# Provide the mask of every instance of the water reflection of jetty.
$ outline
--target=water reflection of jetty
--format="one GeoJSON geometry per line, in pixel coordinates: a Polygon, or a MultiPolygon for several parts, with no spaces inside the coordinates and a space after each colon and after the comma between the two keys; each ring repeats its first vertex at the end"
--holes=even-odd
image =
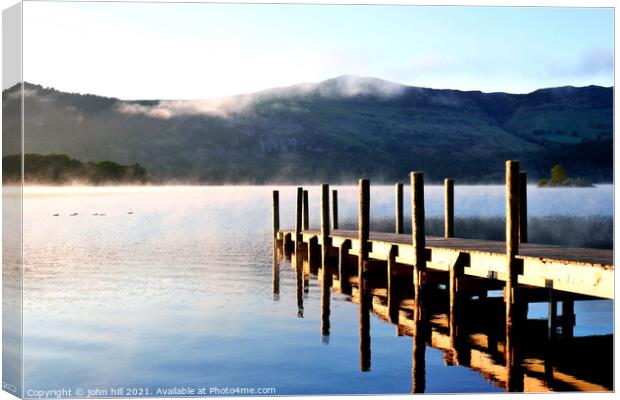
{"type": "Polygon", "coordinates": [[[397,335],[412,335],[412,392],[425,392],[425,353],[427,344],[444,352],[445,365],[462,365],[479,372],[491,382],[510,391],[582,390],[601,391],[612,389],[613,357],[607,362],[590,358],[595,354],[612,354],[613,336],[573,337],[574,300],[613,299],[613,251],[527,244],[527,199],[525,176],[515,161],[508,161],[506,167],[506,242],[496,242],[453,238],[454,211],[453,180],[445,180],[445,234],[443,238],[426,236],[424,229],[424,194],[423,173],[411,173],[412,207],[412,234],[403,234],[402,185],[396,184],[396,233],[369,232],[370,208],[369,181],[361,179],[358,231],[330,230],[331,226],[337,227],[337,193],[332,191],[331,217],[328,185],[321,185],[321,228],[317,231],[309,229],[307,192],[298,187],[295,230],[280,230],[279,193],[274,190],[273,205],[274,259],[274,295],[280,284],[276,282],[277,254],[290,255],[296,273],[299,316],[303,316],[303,297],[312,274],[321,282],[321,332],[326,341],[330,334],[329,311],[332,290],[349,295],[350,300],[359,305],[360,370],[368,371],[371,367],[370,313],[396,325],[397,335]],[[544,302],[548,303],[548,320],[527,320],[528,303],[544,302]],[[488,294],[503,289],[504,297],[493,297],[488,294]],[[562,302],[559,316],[557,303],[562,302]]]}

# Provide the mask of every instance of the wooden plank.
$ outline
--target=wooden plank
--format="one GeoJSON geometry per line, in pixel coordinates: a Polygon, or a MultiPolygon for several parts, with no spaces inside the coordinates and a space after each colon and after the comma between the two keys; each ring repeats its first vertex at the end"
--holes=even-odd
{"type": "MultiPolygon", "coordinates": [[[[554,289],[583,295],[614,299],[614,281],[613,250],[573,248],[525,243],[520,245],[520,254],[515,257],[522,265],[523,273],[518,276],[518,284],[544,288],[551,285],[554,289]]],[[[430,257],[428,268],[438,270],[448,271],[450,265],[459,252],[467,253],[470,257],[469,265],[464,268],[465,275],[502,281],[506,281],[505,243],[471,239],[449,238],[426,236],[426,257],[430,257]]],[[[413,249],[410,235],[400,235],[384,232],[370,232],[368,244],[369,257],[373,259],[387,261],[390,247],[394,245],[398,246],[398,255],[395,262],[404,265],[413,266],[413,249]]],[[[343,243],[348,243],[342,254],[358,256],[359,252],[358,231],[344,230],[333,230],[331,234],[332,246],[340,249],[343,243]]],[[[320,237],[320,231],[305,231],[302,240],[307,243],[312,237],[320,237]]],[[[280,230],[279,236],[286,240],[294,240],[295,231],[280,230]]]]}

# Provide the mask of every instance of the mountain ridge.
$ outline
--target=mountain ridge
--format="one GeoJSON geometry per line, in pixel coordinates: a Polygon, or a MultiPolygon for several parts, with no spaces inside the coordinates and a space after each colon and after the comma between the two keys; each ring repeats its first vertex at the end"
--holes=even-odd
{"type": "MultiPolygon", "coordinates": [[[[467,182],[497,182],[503,179],[503,159],[519,158],[532,179],[543,177],[554,164],[563,164],[571,174],[583,176],[593,181],[610,181],[613,176],[613,88],[593,85],[581,87],[567,86],[534,90],[527,94],[491,93],[414,87],[380,79],[345,75],[315,83],[308,83],[215,99],[193,100],[124,100],[88,94],[67,93],[25,82],[26,127],[26,151],[39,154],[62,153],[84,160],[108,159],[125,164],[140,162],[160,180],[177,179],[208,183],[330,181],[350,182],[362,175],[385,182],[403,179],[411,169],[424,170],[431,181],[450,176],[467,182]]],[[[3,113],[17,112],[16,87],[3,91],[3,113]]],[[[5,129],[11,129],[11,118],[5,129]]]]}

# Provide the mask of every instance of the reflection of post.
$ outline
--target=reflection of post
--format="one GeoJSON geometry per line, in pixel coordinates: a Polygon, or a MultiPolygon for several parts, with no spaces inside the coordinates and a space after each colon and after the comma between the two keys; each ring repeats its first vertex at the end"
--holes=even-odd
{"type": "Polygon", "coordinates": [[[309,230],[309,207],[308,190],[303,190],[303,230],[309,230]]]}
{"type": "Polygon", "coordinates": [[[402,234],[404,229],[403,224],[403,183],[396,183],[395,186],[395,232],[398,234],[402,234]]]}
{"type": "Polygon", "coordinates": [[[303,282],[303,259],[299,251],[296,251],[294,255],[295,268],[296,278],[296,288],[297,300],[298,312],[297,316],[300,318],[303,318],[303,293],[304,289],[303,282]]]}
{"type": "Polygon", "coordinates": [[[278,260],[278,246],[274,240],[273,249],[272,280],[273,298],[275,301],[279,301],[279,295],[280,273],[280,268],[278,260]]]}
{"type": "Polygon", "coordinates": [[[454,183],[453,179],[447,178],[444,181],[444,237],[449,238],[454,237],[454,183]]]}
{"type": "Polygon", "coordinates": [[[397,295],[395,274],[396,264],[396,258],[398,251],[398,246],[393,245],[390,249],[388,256],[387,267],[387,299],[389,316],[392,323],[398,323],[399,313],[399,307],[400,301],[397,295]]]}
{"type": "Polygon", "coordinates": [[[324,342],[327,342],[330,332],[330,304],[332,276],[330,265],[328,261],[331,244],[330,233],[329,198],[329,186],[324,183],[321,187],[321,239],[322,243],[321,270],[322,277],[321,281],[322,285],[321,298],[321,329],[324,342]]]}
{"type": "Polygon", "coordinates": [[[332,194],[332,213],[333,221],[332,226],[334,230],[338,229],[338,191],[333,189],[332,194]]]}
{"type": "Polygon", "coordinates": [[[507,375],[506,391],[523,391],[523,372],[520,363],[518,339],[520,334],[521,325],[525,322],[522,313],[524,306],[521,302],[517,288],[518,278],[518,267],[516,257],[518,251],[519,229],[518,231],[519,209],[519,163],[515,161],[506,161],[506,240],[507,274],[505,290],[506,316],[506,343],[505,348],[507,375]]]}
{"type": "Polygon", "coordinates": [[[318,238],[314,236],[308,240],[307,247],[307,257],[306,262],[303,269],[303,274],[304,292],[307,293],[309,292],[310,279],[310,275],[312,271],[316,271],[317,266],[320,265],[321,252],[320,248],[318,244],[318,238]]]}
{"type": "Polygon", "coordinates": [[[415,324],[415,328],[413,333],[412,366],[412,393],[425,393],[425,357],[426,343],[425,339],[426,329],[426,324],[422,321],[418,321],[415,324]]]}
{"type": "Polygon", "coordinates": [[[369,301],[362,301],[360,296],[360,371],[369,371],[371,367],[371,350],[370,327],[370,316],[369,301]]]}
{"type": "Polygon", "coordinates": [[[351,248],[351,240],[345,240],[341,245],[339,249],[338,264],[338,276],[340,283],[341,293],[350,293],[349,276],[348,272],[349,264],[349,251],[351,248]]]}
{"type": "Polygon", "coordinates": [[[575,323],[574,306],[574,299],[565,299],[562,303],[562,337],[565,339],[573,339],[573,328],[575,323]]]}
{"type": "Polygon", "coordinates": [[[412,197],[411,201],[412,223],[413,262],[413,280],[415,301],[414,303],[415,307],[414,312],[416,322],[422,319],[422,296],[423,274],[426,269],[425,246],[425,231],[424,190],[424,176],[422,172],[411,172],[411,193],[412,197]]]}
{"type": "Polygon", "coordinates": [[[513,305],[512,325],[511,330],[507,328],[506,343],[505,347],[507,375],[506,390],[512,392],[522,392],[524,389],[524,369],[522,365],[523,355],[523,326],[526,322],[527,314],[527,303],[523,302],[513,305]]]}
{"type": "Polygon", "coordinates": [[[279,230],[279,191],[275,190],[274,189],[273,193],[272,212],[273,210],[272,216],[273,214],[273,236],[274,242],[277,238],[277,234],[279,230]]]}
{"type": "Polygon", "coordinates": [[[454,357],[453,358],[452,362],[458,361],[460,364],[462,359],[466,363],[468,363],[468,354],[462,354],[468,350],[461,350],[461,332],[459,332],[459,320],[462,316],[463,311],[461,295],[459,292],[459,283],[464,271],[465,261],[469,254],[466,253],[460,253],[454,263],[451,267],[449,273],[449,303],[449,319],[450,345],[454,357]]]}
{"type": "Polygon", "coordinates": [[[520,172],[519,177],[519,243],[528,243],[527,236],[527,183],[527,172],[520,172]]]}
{"type": "Polygon", "coordinates": [[[366,371],[370,369],[370,323],[369,319],[370,299],[366,289],[366,267],[368,260],[369,218],[370,195],[369,190],[369,181],[365,179],[360,179],[359,184],[359,210],[358,233],[359,246],[358,263],[358,280],[360,311],[360,367],[362,371],[366,371]]]}

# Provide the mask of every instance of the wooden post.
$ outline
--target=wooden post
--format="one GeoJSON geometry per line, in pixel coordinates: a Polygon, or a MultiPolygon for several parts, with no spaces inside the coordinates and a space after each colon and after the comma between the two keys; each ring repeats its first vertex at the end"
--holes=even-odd
{"type": "Polygon", "coordinates": [[[318,238],[316,236],[312,236],[307,243],[307,264],[309,270],[317,267],[321,263],[320,258],[321,260],[321,253],[318,242],[318,238]]]}
{"type": "Polygon", "coordinates": [[[333,189],[332,194],[332,214],[333,220],[332,227],[334,230],[338,229],[338,191],[333,189]]]}
{"type": "Polygon", "coordinates": [[[273,224],[273,237],[275,241],[277,239],[277,235],[280,227],[279,210],[279,191],[274,189],[273,194],[272,206],[273,224]]]}
{"type": "Polygon", "coordinates": [[[395,232],[398,234],[402,234],[404,231],[403,220],[404,222],[403,213],[403,183],[396,183],[395,186],[395,232]]]}
{"type": "Polygon", "coordinates": [[[555,337],[556,330],[557,312],[557,302],[554,297],[553,289],[548,289],[548,295],[549,299],[548,304],[548,340],[553,341],[555,337]]]}
{"type": "Polygon", "coordinates": [[[328,261],[331,245],[330,230],[329,185],[321,184],[321,240],[322,244],[321,267],[321,318],[321,327],[323,342],[327,344],[330,332],[330,305],[332,277],[330,265],[328,261]]]}
{"type": "Polygon", "coordinates": [[[447,178],[444,181],[444,238],[450,238],[454,237],[454,183],[453,179],[447,178]]]}
{"type": "Polygon", "coordinates": [[[359,207],[358,236],[359,244],[358,267],[358,271],[360,296],[365,297],[365,280],[366,265],[368,260],[369,218],[370,199],[369,192],[369,181],[365,179],[360,179],[359,184],[359,207]]]}
{"type": "Polygon", "coordinates": [[[288,253],[286,252],[290,252],[292,245],[291,233],[285,233],[283,239],[282,248],[283,252],[287,257],[288,253]]]}
{"type": "Polygon", "coordinates": [[[424,198],[424,176],[422,172],[411,172],[411,202],[412,224],[413,264],[414,308],[414,320],[415,328],[413,340],[412,363],[412,393],[423,393],[425,390],[425,352],[426,348],[425,335],[425,325],[423,315],[423,295],[422,288],[424,271],[426,270],[425,241],[425,221],[424,198]]]}
{"type": "Polygon", "coordinates": [[[330,213],[329,204],[329,185],[325,184],[321,184],[321,238],[323,250],[323,264],[327,264],[327,257],[329,254],[330,244],[330,218],[329,211],[330,213]]]}
{"type": "Polygon", "coordinates": [[[369,319],[370,299],[366,291],[366,267],[368,260],[369,218],[370,199],[369,186],[369,181],[365,179],[359,179],[359,210],[358,233],[359,246],[358,263],[358,280],[360,309],[360,367],[362,371],[368,371],[370,368],[370,323],[369,319]]]}
{"type": "Polygon", "coordinates": [[[520,172],[519,177],[519,243],[528,243],[527,235],[528,237],[527,220],[527,172],[520,172]]]}
{"type": "Polygon", "coordinates": [[[457,361],[463,358],[463,353],[460,348],[460,337],[459,326],[461,321],[458,319],[462,317],[462,303],[461,294],[459,288],[459,284],[464,273],[464,268],[469,260],[469,254],[465,253],[460,253],[455,262],[451,265],[449,273],[449,320],[450,346],[454,354],[453,361],[457,361]]]}
{"type": "Polygon", "coordinates": [[[506,296],[506,320],[507,330],[512,324],[512,317],[513,305],[515,302],[515,289],[517,285],[518,272],[516,259],[515,257],[518,253],[518,238],[519,200],[519,163],[516,161],[506,161],[506,245],[507,267],[506,296]]]}
{"type": "Polygon", "coordinates": [[[338,268],[338,276],[340,284],[341,293],[350,293],[349,276],[348,272],[349,262],[349,251],[351,247],[351,240],[345,240],[341,245],[339,249],[338,268]]]}
{"type": "Polygon", "coordinates": [[[295,250],[298,250],[301,239],[302,224],[303,194],[303,188],[298,186],[297,190],[296,209],[295,232],[295,250]]]}
{"type": "Polygon", "coordinates": [[[545,348],[544,371],[545,381],[550,385],[553,381],[554,348],[555,344],[557,311],[557,302],[554,297],[554,293],[552,288],[548,288],[548,321],[547,344],[545,348]]]}
{"type": "Polygon", "coordinates": [[[398,246],[394,245],[390,247],[387,263],[387,300],[389,317],[391,322],[397,324],[399,319],[399,298],[397,297],[396,288],[397,286],[395,276],[396,262],[396,258],[398,251],[398,246]]]}
{"type": "Polygon", "coordinates": [[[415,307],[414,314],[417,322],[422,319],[422,285],[424,271],[426,270],[425,243],[425,230],[424,189],[424,176],[422,172],[411,172],[411,201],[412,223],[413,264],[413,279],[415,302],[415,307]]]}
{"type": "Polygon", "coordinates": [[[519,235],[519,199],[520,195],[519,186],[519,161],[506,161],[506,238],[507,276],[505,290],[506,318],[506,367],[508,371],[506,390],[511,391],[521,391],[523,386],[522,371],[520,364],[520,357],[515,353],[519,351],[517,343],[522,315],[520,301],[517,288],[519,272],[516,257],[518,253],[519,235]]]}
{"type": "Polygon", "coordinates": [[[562,303],[562,337],[565,339],[573,339],[573,328],[575,323],[574,306],[574,299],[565,299],[562,303]]]}
{"type": "Polygon", "coordinates": [[[304,190],[303,193],[303,230],[309,230],[309,205],[308,194],[308,190],[304,190]]]}

